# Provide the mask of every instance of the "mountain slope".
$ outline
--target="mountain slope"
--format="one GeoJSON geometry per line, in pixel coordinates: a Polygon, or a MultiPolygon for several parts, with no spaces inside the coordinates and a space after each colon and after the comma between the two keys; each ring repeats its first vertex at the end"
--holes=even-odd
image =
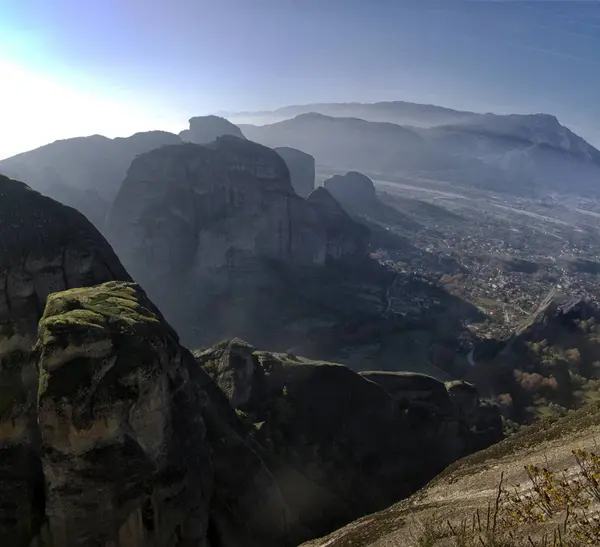
{"type": "MultiPolygon", "coordinates": [[[[526,489],[530,487],[525,465],[538,465],[556,472],[565,470],[570,474],[576,474],[578,467],[572,451],[580,449],[594,450],[600,429],[600,407],[595,404],[562,418],[544,420],[484,450],[456,462],[415,495],[383,511],[364,517],[324,538],[306,543],[302,547],[390,547],[397,546],[416,547],[424,543],[416,543],[425,527],[434,522],[445,528],[447,539],[450,534],[447,522],[453,524],[456,530],[460,529],[460,522],[466,519],[469,531],[478,510],[484,529],[488,504],[493,510],[502,473],[504,486],[521,485],[526,489]]],[[[551,538],[555,527],[544,528],[538,521],[537,526],[530,526],[525,529],[523,543],[511,542],[500,545],[544,545],[536,542],[527,543],[528,533],[537,541],[542,532],[549,532],[551,538]]],[[[457,544],[430,540],[427,545],[443,547],[457,544]]],[[[522,537],[517,528],[516,537],[522,537]]],[[[482,545],[477,539],[473,545],[482,545]]],[[[561,524],[565,522],[563,514],[561,524]]]]}

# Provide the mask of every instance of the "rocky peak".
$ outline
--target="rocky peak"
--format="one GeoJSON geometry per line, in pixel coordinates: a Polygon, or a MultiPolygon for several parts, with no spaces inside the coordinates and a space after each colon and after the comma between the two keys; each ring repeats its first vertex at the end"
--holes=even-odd
{"type": "Polygon", "coordinates": [[[54,545],[165,545],[168,538],[200,544],[206,536],[208,509],[213,485],[209,449],[202,417],[204,402],[191,380],[177,337],[137,285],[124,283],[110,283],[89,289],[76,289],[51,295],[40,324],[38,345],[40,378],[38,393],[38,420],[44,457],[43,464],[48,494],[45,511],[54,545]]]}
{"type": "Polygon", "coordinates": [[[376,195],[375,187],[371,179],[359,172],[352,171],[342,175],[335,175],[324,181],[324,186],[344,208],[347,211],[352,214],[363,214],[368,212],[379,205],[376,195]]]}
{"type": "Polygon", "coordinates": [[[311,155],[294,148],[286,147],[279,147],[274,149],[285,161],[290,172],[291,182],[296,193],[300,196],[305,198],[314,190],[315,178],[315,159],[311,155]]]}
{"type": "Polygon", "coordinates": [[[366,255],[367,251],[370,233],[368,229],[362,225],[355,222],[344,210],[327,189],[321,186],[315,189],[307,198],[307,203],[316,213],[321,223],[325,226],[327,235],[327,255],[333,258],[338,259],[353,257],[362,259],[366,255]]]}
{"type": "Polygon", "coordinates": [[[241,130],[235,125],[224,118],[212,115],[193,117],[189,120],[189,129],[180,132],[179,136],[183,141],[190,142],[197,144],[207,144],[224,135],[231,135],[242,139],[246,139],[241,130]]]}

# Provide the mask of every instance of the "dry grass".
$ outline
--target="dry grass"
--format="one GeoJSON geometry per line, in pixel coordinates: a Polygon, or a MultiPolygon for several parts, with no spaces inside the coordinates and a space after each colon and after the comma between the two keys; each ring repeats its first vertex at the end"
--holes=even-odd
{"type": "Polygon", "coordinates": [[[412,542],[415,547],[578,547],[586,545],[600,545],[600,456],[593,452],[579,449],[573,451],[574,467],[558,471],[533,465],[524,466],[529,481],[524,485],[518,484],[507,487],[502,474],[494,501],[458,522],[440,522],[434,517],[419,526],[417,532],[413,532],[412,542]]]}

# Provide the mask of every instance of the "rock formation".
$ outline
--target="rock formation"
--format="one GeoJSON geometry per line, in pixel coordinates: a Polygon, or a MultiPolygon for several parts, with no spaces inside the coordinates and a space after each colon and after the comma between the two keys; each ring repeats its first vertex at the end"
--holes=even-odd
{"type": "Polygon", "coordinates": [[[214,486],[214,477],[202,414],[205,401],[193,383],[177,338],[139,288],[135,285],[113,282],[90,289],[76,289],[51,295],[39,328],[39,364],[38,419],[42,443],[43,466],[47,487],[46,512],[53,545],[108,545],[112,542],[122,546],[171,545],[175,539],[184,544],[202,545],[208,531],[208,508],[214,486]]]}
{"type": "Polygon", "coordinates": [[[326,231],[326,255],[336,259],[342,259],[347,256],[365,256],[367,252],[370,232],[366,227],[355,222],[344,210],[334,198],[328,190],[323,187],[318,187],[307,197],[307,202],[311,209],[315,211],[320,222],[326,231]]]}
{"type": "MultiPolygon", "coordinates": [[[[270,290],[276,276],[274,265],[295,269],[320,267],[331,259],[364,258],[364,231],[356,229],[348,218],[345,225],[354,228],[348,234],[334,233],[317,210],[293,192],[286,164],[276,152],[253,142],[225,135],[209,145],[188,144],[161,148],[140,156],[133,162],[115,202],[109,221],[108,236],[128,269],[169,317],[175,317],[172,308],[181,319],[183,309],[190,309],[191,316],[198,315],[197,307],[220,295],[219,308],[226,310],[225,293],[237,292],[247,299],[260,287],[270,290]],[[175,292],[179,297],[175,303],[175,292]]],[[[244,303],[237,302],[230,315],[243,315],[244,303]]]]}
{"type": "MultiPolygon", "coordinates": [[[[180,345],[178,335],[139,285],[132,282],[110,246],[81,214],[46,197],[13,180],[0,177],[0,536],[7,545],[41,547],[174,547],[290,547],[408,495],[451,462],[483,443],[477,433],[481,423],[494,430],[491,411],[481,421],[478,396],[469,384],[445,386],[425,376],[358,374],[341,365],[312,361],[291,355],[260,351],[237,339],[193,354],[180,345]]],[[[155,277],[146,275],[147,283],[168,282],[187,296],[205,286],[202,276],[225,271],[227,282],[257,271],[268,276],[280,266],[309,272],[300,282],[305,285],[316,267],[332,274],[312,281],[313,298],[321,299],[322,281],[339,285],[345,262],[364,249],[363,235],[324,188],[304,200],[293,192],[285,162],[272,150],[234,137],[224,137],[209,146],[188,144],[158,149],[135,160],[120,194],[116,235],[155,277]],[[254,264],[265,261],[264,270],[252,270],[254,264]],[[347,245],[339,233],[357,242],[347,245]]],[[[261,301],[263,313],[272,310],[261,301]]]]}
{"type": "Polygon", "coordinates": [[[284,160],[290,172],[291,183],[296,193],[300,196],[306,198],[314,190],[315,184],[315,159],[311,155],[296,149],[287,147],[279,147],[274,149],[284,160]]]}
{"type": "Polygon", "coordinates": [[[360,212],[377,200],[375,188],[372,180],[368,177],[356,171],[352,171],[342,175],[335,175],[324,181],[323,185],[343,207],[351,213],[360,212]]]}
{"type": "Polygon", "coordinates": [[[232,403],[256,429],[255,438],[270,455],[269,463],[290,509],[312,534],[324,533],[356,516],[371,512],[409,494],[454,460],[470,452],[477,433],[471,424],[462,421],[443,383],[426,376],[417,374],[367,373],[360,375],[341,365],[313,362],[288,354],[279,354],[256,350],[250,345],[239,340],[232,340],[195,354],[199,363],[216,381],[232,403]]]}
{"type": "Polygon", "coordinates": [[[36,366],[29,353],[36,340],[37,325],[49,294],[70,288],[91,285],[114,279],[130,279],[109,245],[95,228],[78,212],[32,190],[22,183],[0,175],[0,501],[0,536],[15,538],[15,545],[19,545],[19,538],[25,537],[40,524],[42,517],[40,502],[43,497],[43,484],[40,464],[37,454],[38,438],[35,415],[37,384],[36,366]]]}
{"type": "Polygon", "coordinates": [[[181,131],[178,136],[185,142],[189,142],[197,144],[207,144],[212,142],[222,136],[229,135],[244,139],[245,137],[240,129],[235,125],[224,118],[212,115],[206,116],[193,117],[189,121],[189,129],[181,131]]]}
{"type": "Polygon", "coordinates": [[[137,284],[126,282],[110,282],[90,288],[73,289],[50,295],[39,328],[39,336],[32,359],[12,362],[32,366],[27,405],[33,415],[27,432],[19,422],[12,421],[13,432],[21,431],[21,437],[7,440],[8,424],[3,422],[3,444],[0,453],[0,529],[7,546],[33,545],[47,547],[95,546],[132,547],[185,545],[234,547],[293,546],[304,537],[283,500],[279,488],[227,398],[178,341],[178,337],[137,284]],[[30,446],[22,442],[26,432],[30,446]]]}

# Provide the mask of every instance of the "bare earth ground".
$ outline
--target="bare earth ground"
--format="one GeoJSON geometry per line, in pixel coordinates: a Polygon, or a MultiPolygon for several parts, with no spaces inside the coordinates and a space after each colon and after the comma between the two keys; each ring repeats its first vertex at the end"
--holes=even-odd
{"type": "Polygon", "coordinates": [[[494,503],[502,471],[505,485],[526,484],[528,479],[523,466],[531,464],[546,467],[553,471],[574,470],[576,465],[572,451],[581,448],[596,452],[596,441],[600,441],[600,406],[595,404],[562,418],[545,420],[484,451],[472,455],[454,464],[423,489],[410,498],[378,513],[366,516],[323,538],[306,543],[302,547],[412,547],[416,545],[416,537],[425,522],[431,521],[459,523],[463,519],[471,519],[478,508],[485,516],[489,502],[494,503]]]}

